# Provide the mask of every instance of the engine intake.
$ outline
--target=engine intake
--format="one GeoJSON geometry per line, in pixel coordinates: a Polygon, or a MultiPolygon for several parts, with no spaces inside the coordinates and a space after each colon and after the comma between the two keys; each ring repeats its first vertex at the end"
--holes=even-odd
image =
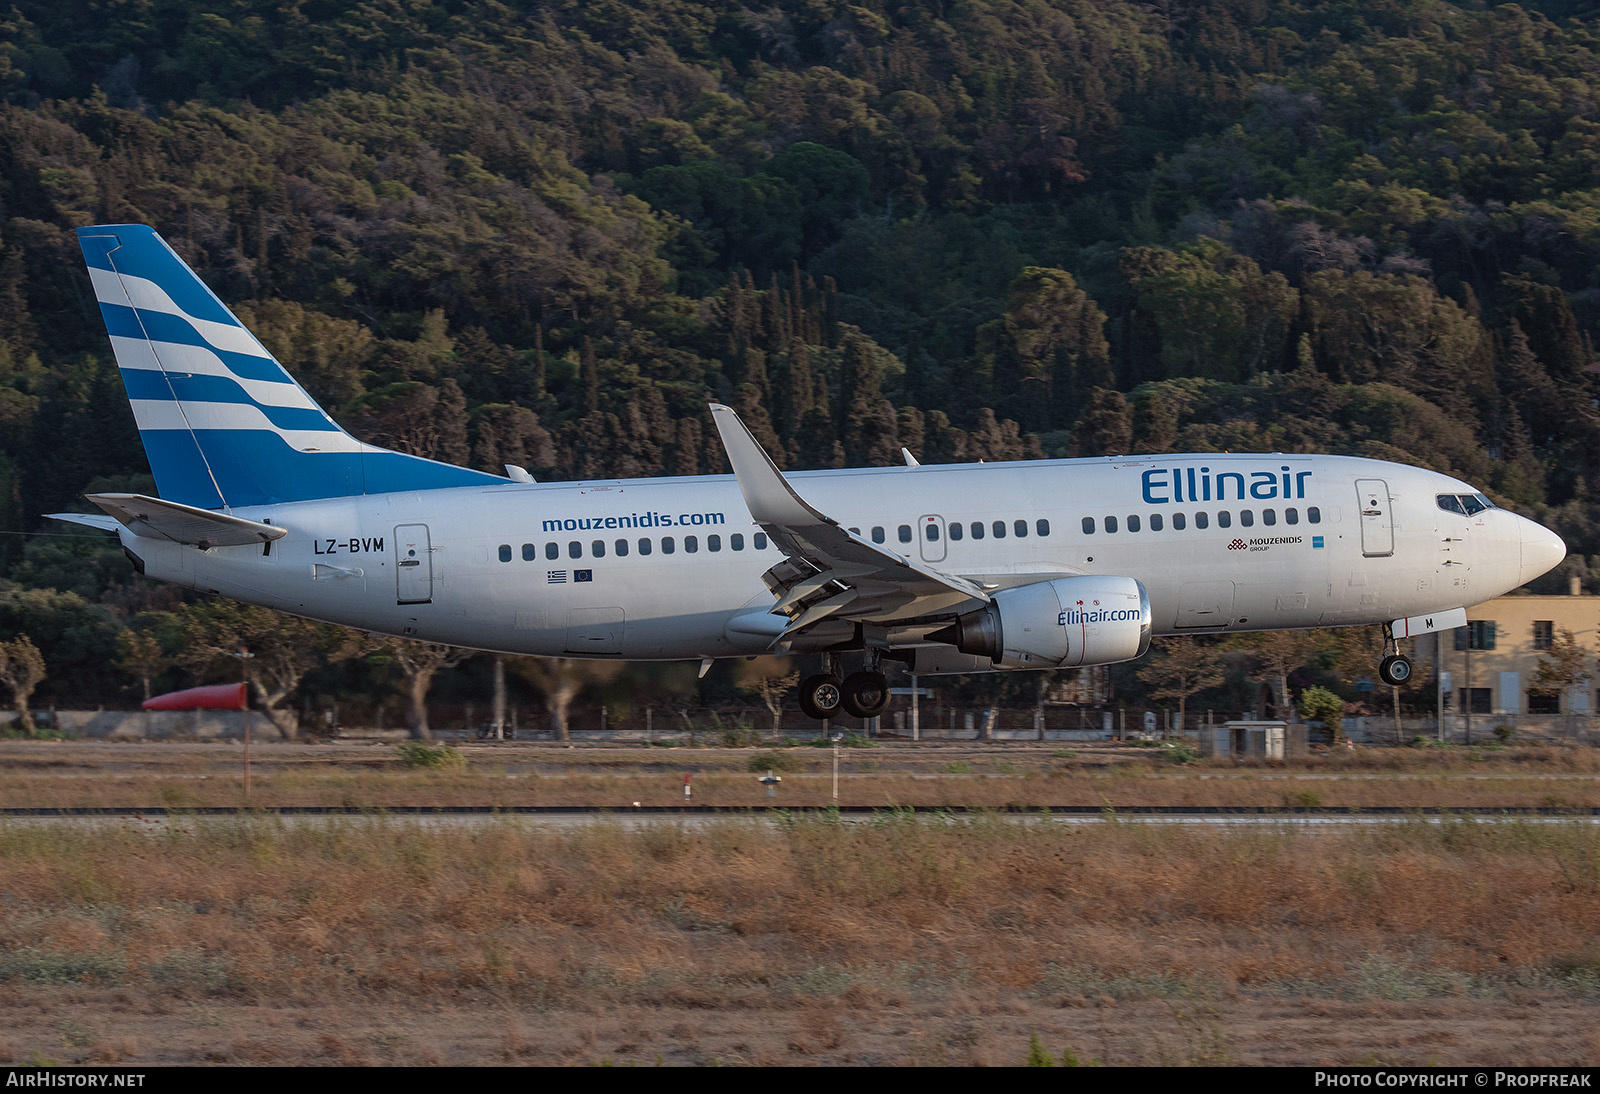
{"type": "Polygon", "coordinates": [[[932,641],[950,644],[963,653],[988,657],[997,668],[1026,669],[1091,666],[1129,660],[1143,656],[1150,644],[1152,615],[1147,591],[1139,581],[1125,577],[1082,576],[1037,582],[996,592],[988,606],[958,617],[953,624],[927,636],[932,641]]]}

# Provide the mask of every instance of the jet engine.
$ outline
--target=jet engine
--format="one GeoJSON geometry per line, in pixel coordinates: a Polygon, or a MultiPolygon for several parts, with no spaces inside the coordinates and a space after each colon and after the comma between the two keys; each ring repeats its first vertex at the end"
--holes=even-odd
{"type": "Polygon", "coordinates": [[[927,636],[932,641],[949,644],[963,653],[987,657],[995,668],[1037,669],[1107,664],[1138,658],[1147,651],[1151,636],[1152,616],[1148,594],[1140,581],[1125,577],[1080,576],[1037,582],[998,591],[986,607],[960,616],[953,624],[927,636]]]}

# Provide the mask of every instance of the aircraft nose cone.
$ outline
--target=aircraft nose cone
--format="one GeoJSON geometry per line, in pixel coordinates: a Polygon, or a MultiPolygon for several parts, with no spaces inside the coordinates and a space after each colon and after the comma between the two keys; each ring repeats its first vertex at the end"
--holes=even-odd
{"type": "Polygon", "coordinates": [[[1521,549],[1521,582],[1526,583],[1546,573],[1563,561],[1566,555],[1566,546],[1563,540],[1553,532],[1532,521],[1524,520],[1522,524],[1521,549]]]}

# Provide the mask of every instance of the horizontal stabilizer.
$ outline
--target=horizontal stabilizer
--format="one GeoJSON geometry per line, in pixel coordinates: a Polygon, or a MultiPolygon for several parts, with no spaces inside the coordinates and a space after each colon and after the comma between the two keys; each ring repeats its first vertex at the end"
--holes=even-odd
{"type": "Polygon", "coordinates": [[[45,515],[49,518],[83,526],[95,528],[107,531],[114,531],[121,525],[115,518],[102,514],[54,513],[45,515]]]}
{"type": "Polygon", "coordinates": [[[286,529],[207,510],[137,494],[94,494],[85,497],[139,537],[166,539],[176,543],[199,546],[203,548],[265,543],[284,537],[286,529]]]}

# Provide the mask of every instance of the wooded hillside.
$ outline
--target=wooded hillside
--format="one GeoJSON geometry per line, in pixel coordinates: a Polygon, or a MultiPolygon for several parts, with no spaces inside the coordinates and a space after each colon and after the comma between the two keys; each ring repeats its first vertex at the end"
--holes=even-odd
{"type": "MultiPolygon", "coordinates": [[[[891,3],[556,0],[547,3],[102,0],[92,8],[19,0],[0,16],[0,528],[31,531],[90,487],[149,487],[147,470],[71,228],[111,220],[152,223],[346,427],[371,441],[491,470],[519,462],[542,478],[716,472],[725,467],[704,403],[728,400],[789,468],[891,462],[904,444],[925,462],[1171,450],[1319,450],[1392,458],[1455,473],[1562,532],[1585,581],[1600,545],[1600,434],[1594,342],[1600,323],[1600,7],[1574,0],[1495,7],[1414,0],[1317,4],[1039,0],[891,3]]],[[[128,580],[119,557],[94,540],[0,537],[0,637],[21,633],[25,591],[83,598],[82,678],[54,671],[46,688],[116,690],[88,632],[175,602],[173,593],[128,580]]]]}

